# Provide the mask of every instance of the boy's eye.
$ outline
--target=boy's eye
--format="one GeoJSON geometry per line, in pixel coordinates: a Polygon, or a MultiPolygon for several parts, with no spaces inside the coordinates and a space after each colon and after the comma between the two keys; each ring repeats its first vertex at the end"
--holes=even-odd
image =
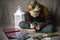
{"type": "Polygon", "coordinates": [[[40,11],[36,11],[33,13],[38,13],[40,11]]]}

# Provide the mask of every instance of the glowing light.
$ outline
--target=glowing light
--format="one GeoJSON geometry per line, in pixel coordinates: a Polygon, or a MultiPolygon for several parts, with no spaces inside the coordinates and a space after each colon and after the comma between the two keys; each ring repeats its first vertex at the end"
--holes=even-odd
{"type": "Polygon", "coordinates": [[[20,28],[19,25],[20,20],[21,21],[25,21],[24,14],[25,14],[24,11],[22,11],[21,7],[18,6],[15,14],[14,13],[15,23],[15,28],[20,28]]]}

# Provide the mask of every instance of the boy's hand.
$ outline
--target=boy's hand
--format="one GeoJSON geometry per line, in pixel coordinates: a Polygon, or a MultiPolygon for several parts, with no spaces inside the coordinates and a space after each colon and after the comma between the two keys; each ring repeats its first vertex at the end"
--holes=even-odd
{"type": "Polygon", "coordinates": [[[40,30],[41,28],[40,24],[39,26],[38,24],[36,27],[36,30],[40,30]]]}
{"type": "Polygon", "coordinates": [[[34,29],[36,25],[33,23],[31,23],[30,26],[31,29],[34,29]]]}

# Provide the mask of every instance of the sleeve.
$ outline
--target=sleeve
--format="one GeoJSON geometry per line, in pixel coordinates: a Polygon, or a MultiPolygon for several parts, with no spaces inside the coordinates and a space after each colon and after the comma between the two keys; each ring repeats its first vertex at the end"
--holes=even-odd
{"type": "Polygon", "coordinates": [[[25,22],[29,25],[31,23],[29,13],[25,14],[25,22]]]}

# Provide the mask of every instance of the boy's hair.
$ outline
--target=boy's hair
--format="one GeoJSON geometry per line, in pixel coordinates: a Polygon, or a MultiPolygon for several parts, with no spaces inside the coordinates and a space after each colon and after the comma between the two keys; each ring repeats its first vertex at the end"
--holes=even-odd
{"type": "Polygon", "coordinates": [[[30,13],[30,11],[40,11],[40,13],[46,17],[49,17],[49,12],[47,8],[39,3],[35,0],[33,0],[33,2],[32,0],[26,8],[25,11],[26,13],[30,13]]]}
{"type": "Polygon", "coordinates": [[[28,6],[27,6],[25,11],[28,12],[32,11],[30,10],[35,11],[39,11],[41,9],[41,5],[35,0],[34,0],[30,2],[28,6]]]}

